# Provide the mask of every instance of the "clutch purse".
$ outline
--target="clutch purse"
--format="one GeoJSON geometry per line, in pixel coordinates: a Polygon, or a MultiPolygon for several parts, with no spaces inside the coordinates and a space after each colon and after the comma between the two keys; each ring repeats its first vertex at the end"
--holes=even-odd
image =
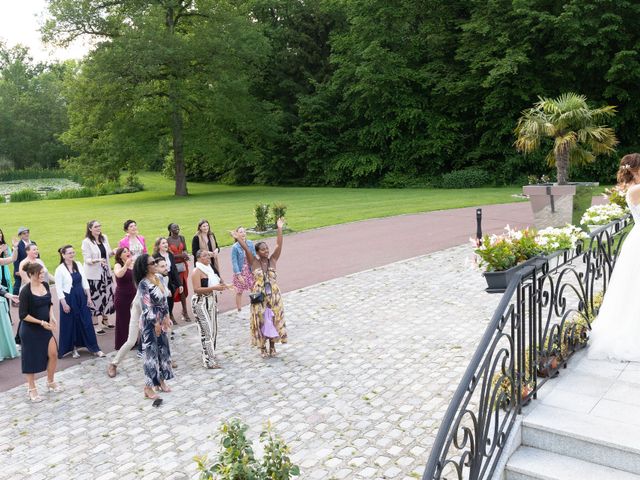
{"type": "Polygon", "coordinates": [[[251,304],[260,304],[264,302],[264,296],[263,292],[259,292],[257,293],[253,293],[249,294],[251,304]]]}

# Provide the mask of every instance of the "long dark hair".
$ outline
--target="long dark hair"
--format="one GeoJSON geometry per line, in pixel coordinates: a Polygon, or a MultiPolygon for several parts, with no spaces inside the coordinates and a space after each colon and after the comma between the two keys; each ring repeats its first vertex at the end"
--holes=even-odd
{"type": "Polygon", "coordinates": [[[148,268],[148,262],[150,258],[153,259],[149,254],[145,253],[139,255],[135,261],[133,269],[133,275],[135,284],[137,285],[145,278],[149,271],[148,268]]]}
{"type": "MultiPolygon", "coordinates": [[[[62,246],[58,250],[58,252],[60,257],[60,261],[59,264],[63,264],[64,263],[64,259],[63,255],[69,248],[73,248],[73,246],[69,244],[62,246]]],[[[75,260],[71,263],[73,263],[72,267],[74,272],[78,272],[79,270],[76,262],[75,260]]]]}
{"type": "MultiPolygon", "coordinates": [[[[97,221],[98,220],[92,220],[87,223],[85,237],[87,238],[94,243],[96,243],[96,241],[93,235],[92,234],[91,229],[93,226],[97,221]]],[[[104,236],[101,232],[99,236],[98,235],[98,240],[100,243],[104,243],[104,236]]]]}
{"type": "Polygon", "coordinates": [[[201,219],[198,224],[196,235],[197,237],[201,233],[200,230],[201,226],[205,223],[209,224],[209,228],[208,237],[213,239],[212,248],[218,248],[218,245],[217,240],[213,231],[211,227],[211,223],[207,220],[205,219],[201,219]]]}

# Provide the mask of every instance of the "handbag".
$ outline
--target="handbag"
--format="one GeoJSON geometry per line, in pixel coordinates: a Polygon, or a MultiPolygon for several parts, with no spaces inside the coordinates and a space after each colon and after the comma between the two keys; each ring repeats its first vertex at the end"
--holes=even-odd
{"type": "Polygon", "coordinates": [[[249,294],[251,304],[260,304],[264,302],[264,296],[263,292],[256,292],[258,293],[253,293],[249,294]]]}
{"type": "Polygon", "coordinates": [[[268,261],[267,271],[263,271],[263,277],[265,282],[264,286],[265,290],[264,294],[262,291],[255,293],[249,294],[251,304],[260,304],[264,302],[265,298],[265,294],[271,296],[272,292],[270,283],[268,280],[268,272],[270,265],[270,258],[268,261]]]}
{"type": "Polygon", "coordinates": [[[22,324],[22,320],[20,320],[17,331],[15,336],[14,341],[16,345],[20,345],[21,344],[21,340],[19,332],[21,324],[22,324]]]}

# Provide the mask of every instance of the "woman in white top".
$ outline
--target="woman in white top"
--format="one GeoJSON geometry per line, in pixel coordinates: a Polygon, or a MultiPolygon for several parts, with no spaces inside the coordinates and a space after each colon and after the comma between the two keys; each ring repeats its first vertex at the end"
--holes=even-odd
{"type": "Polygon", "coordinates": [[[194,293],[192,297],[192,306],[200,336],[202,351],[202,361],[205,368],[212,369],[221,368],[215,357],[215,353],[217,338],[217,293],[233,287],[220,282],[219,276],[214,272],[209,251],[202,249],[195,252],[196,267],[192,275],[192,286],[194,293]]]}
{"type": "Polygon", "coordinates": [[[96,220],[92,220],[87,223],[86,235],[82,242],[82,251],[84,263],[84,269],[89,286],[92,303],[90,309],[93,316],[97,319],[95,325],[101,317],[101,323],[97,329],[96,334],[105,335],[104,327],[111,329],[115,327],[109,323],[108,316],[114,313],[114,288],[109,259],[114,253],[109,244],[107,236],[102,233],[100,223],[96,220]]]}
{"type": "Polygon", "coordinates": [[[91,302],[89,284],[85,276],[82,266],[74,260],[75,256],[75,250],[70,244],[59,248],[60,262],[55,272],[55,287],[60,303],[60,326],[58,352],[59,359],[73,350],[73,359],[80,356],[77,349],[84,347],[90,352],[99,357],[105,357],[104,353],[99,348],[92,323],[91,313],[89,309],[91,302]]]}
{"type": "Polygon", "coordinates": [[[20,288],[29,283],[30,279],[26,272],[25,267],[29,264],[36,263],[40,264],[43,268],[44,274],[44,282],[48,284],[49,282],[49,274],[47,269],[43,261],[39,257],[38,259],[39,252],[38,248],[36,244],[31,243],[25,247],[26,257],[20,263],[18,272],[21,278],[22,282],[20,288]]]}

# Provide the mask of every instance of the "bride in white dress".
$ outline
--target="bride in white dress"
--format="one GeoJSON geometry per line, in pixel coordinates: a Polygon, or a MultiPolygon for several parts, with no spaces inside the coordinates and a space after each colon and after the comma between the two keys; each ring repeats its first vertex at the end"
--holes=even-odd
{"type": "Polygon", "coordinates": [[[634,220],[634,226],[624,242],[617,260],[601,307],[591,333],[588,350],[588,359],[605,359],[623,361],[640,361],[640,226],[640,166],[640,154],[635,153],[623,156],[617,176],[618,182],[627,188],[626,199],[634,220]]]}

